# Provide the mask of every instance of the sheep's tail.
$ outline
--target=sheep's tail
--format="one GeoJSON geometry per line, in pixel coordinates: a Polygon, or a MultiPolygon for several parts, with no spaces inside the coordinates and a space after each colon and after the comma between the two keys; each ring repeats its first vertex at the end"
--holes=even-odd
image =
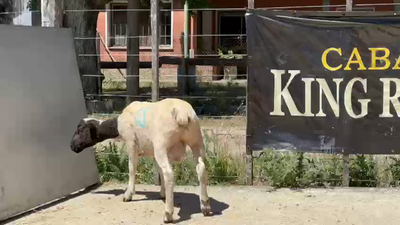
{"type": "Polygon", "coordinates": [[[197,121],[198,119],[197,115],[193,108],[189,105],[190,106],[180,107],[174,107],[172,111],[172,114],[176,122],[181,126],[187,127],[192,121],[197,121]]]}

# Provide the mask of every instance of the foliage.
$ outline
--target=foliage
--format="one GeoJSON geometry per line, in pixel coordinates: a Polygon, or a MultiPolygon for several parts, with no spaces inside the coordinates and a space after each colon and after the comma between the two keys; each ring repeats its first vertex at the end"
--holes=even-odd
{"type": "Polygon", "coordinates": [[[394,157],[390,157],[390,159],[394,162],[389,169],[392,175],[393,182],[392,185],[398,185],[398,183],[400,180],[400,161],[399,159],[394,157]]]}
{"type": "Polygon", "coordinates": [[[229,52],[231,52],[235,54],[246,54],[247,50],[246,46],[242,45],[239,45],[241,44],[235,46],[228,48],[229,47],[219,46],[218,51],[219,54],[229,54],[229,52]]]}
{"type": "Polygon", "coordinates": [[[218,48],[218,55],[223,59],[241,59],[244,57],[241,55],[246,54],[246,48],[243,46],[238,45],[231,48],[228,48],[221,46],[218,48]]]}
{"type": "MultiPolygon", "coordinates": [[[[316,154],[296,152],[280,152],[266,149],[260,157],[255,160],[255,174],[258,175],[258,180],[273,186],[280,187],[309,187],[332,186],[337,186],[341,184],[341,179],[343,168],[343,162],[340,155],[316,154]]],[[[356,174],[360,173],[361,168],[359,167],[352,166],[356,174]]],[[[352,186],[360,185],[357,183],[351,183],[352,186]]],[[[376,177],[369,177],[368,179],[374,180],[376,177]]],[[[368,167],[369,171],[371,171],[371,167],[368,167]]]]}
{"type": "MultiPolygon", "coordinates": [[[[128,179],[128,174],[129,170],[128,163],[128,156],[125,150],[125,146],[121,148],[114,143],[110,142],[108,146],[101,146],[100,148],[96,148],[96,154],[95,154],[99,172],[101,175],[100,180],[104,182],[113,180],[126,182],[128,179]]],[[[148,158],[140,158],[137,169],[136,178],[139,183],[149,184],[154,182],[152,176],[154,165],[152,160],[148,158]]]]}
{"type": "Polygon", "coordinates": [[[224,54],[219,48],[218,50],[218,55],[219,55],[221,59],[242,59],[243,57],[243,56],[238,54],[234,54],[232,50],[229,50],[227,54],[224,54]]]}
{"type": "MultiPolygon", "coordinates": [[[[214,184],[233,183],[237,182],[239,176],[243,176],[245,174],[240,172],[244,170],[243,163],[223,152],[219,146],[214,144],[214,151],[211,150],[212,143],[210,142],[212,137],[205,135],[206,151],[207,157],[205,161],[206,166],[209,176],[209,183],[214,184]]],[[[125,150],[125,147],[119,147],[114,143],[109,143],[109,145],[101,146],[96,146],[95,153],[97,164],[100,175],[100,181],[105,182],[112,181],[127,182],[129,169],[128,166],[128,156],[125,150]]],[[[173,163],[174,178],[177,185],[198,185],[198,178],[196,170],[196,164],[193,156],[191,152],[188,153],[182,162],[177,163],[173,163]]],[[[154,167],[154,161],[150,158],[140,158],[137,169],[136,178],[136,183],[149,184],[153,183],[154,167]]]]}
{"type": "Polygon", "coordinates": [[[242,184],[244,180],[245,172],[244,174],[245,168],[244,162],[240,158],[233,156],[229,154],[226,148],[222,145],[218,139],[218,136],[213,133],[210,134],[204,131],[204,138],[206,154],[205,164],[206,164],[207,171],[210,177],[209,182],[211,184],[227,184],[225,183],[233,184],[237,183],[242,184]]]}
{"type": "Polygon", "coordinates": [[[343,163],[342,158],[338,155],[332,155],[324,154],[326,155],[321,154],[320,156],[313,154],[315,155],[307,155],[306,158],[305,169],[304,167],[305,172],[303,176],[301,181],[302,185],[307,186],[337,186],[341,184],[341,180],[343,168],[343,163]]]}
{"type": "Polygon", "coordinates": [[[372,156],[358,155],[356,155],[355,158],[351,164],[350,171],[350,184],[351,186],[366,187],[371,187],[376,186],[376,182],[372,181],[377,179],[375,179],[375,163],[372,156]]]}
{"type": "Polygon", "coordinates": [[[40,0],[29,0],[28,4],[27,5],[27,9],[29,9],[31,11],[35,11],[40,10],[40,0]]]}
{"type": "Polygon", "coordinates": [[[101,175],[100,179],[103,181],[117,180],[118,181],[126,181],[126,176],[125,174],[128,170],[128,157],[126,153],[118,148],[115,143],[111,143],[107,146],[103,146],[99,149],[96,149],[96,155],[95,153],[97,164],[98,170],[101,175]]]}
{"type": "MultiPolygon", "coordinates": [[[[322,154],[295,152],[283,152],[265,149],[259,157],[254,159],[254,171],[255,183],[259,182],[280,188],[285,187],[318,187],[337,186],[341,185],[341,179],[343,171],[343,161],[340,155],[322,154]]],[[[230,155],[227,150],[215,134],[204,132],[204,139],[206,154],[206,158],[205,162],[209,179],[209,185],[240,184],[244,184],[245,176],[245,164],[241,157],[230,155]]],[[[96,147],[95,150],[97,163],[102,183],[113,180],[121,182],[128,182],[128,157],[124,147],[118,147],[115,143],[100,147],[96,147]]],[[[351,158],[350,165],[350,186],[355,187],[369,187],[376,186],[376,181],[379,174],[376,174],[375,163],[372,156],[356,155],[351,158]]],[[[174,175],[175,181],[177,185],[198,185],[198,179],[195,161],[190,151],[181,163],[173,163],[174,175]]],[[[154,163],[153,159],[140,157],[136,175],[136,179],[137,183],[146,184],[152,184],[154,180],[154,163]]],[[[393,163],[384,164],[385,172],[390,172],[393,178],[388,183],[393,186],[398,186],[400,179],[400,160],[391,156],[393,163]]]]}
{"type": "Polygon", "coordinates": [[[296,155],[292,154],[282,153],[271,150],[265,150],[259,158],[255,159],[255,167],[257,179],[268,184],[272,186],[281,187],[293,187],[298,186],[296,179],[298,171],[296,171],[297,159],[296,155]]]}

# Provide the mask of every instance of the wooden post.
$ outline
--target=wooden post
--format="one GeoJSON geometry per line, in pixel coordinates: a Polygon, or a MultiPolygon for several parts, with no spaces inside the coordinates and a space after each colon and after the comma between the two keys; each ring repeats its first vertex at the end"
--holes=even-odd
{"type": "MultiPolygon", "coordinates": [[[[342,187],[348,187],[349,185],[350,176],[349,175],[349,163],[350,159],[349,154],[343,154],[343,166],[342,183],[342,187]]],[[[346,11],[351,11],[353,10],[353,6],[354,4],[353,0],[346,0],[346,11]]]]}
{"type": "Polygon", "coordinates": [[[184,22],[183,43],[183,56],[184,60],[182,60],[182,64],[178,68],[178,91],[180,95],[185,95],[187,94],[188,86],[188,76],[187,78],[188,72],[188,68],[185,60],[189,58],[189,24],[190,20],[189,15],[189,10],[188,3],[189,2],[185,1],[184,6],[184,22]]]}
{"type": "MultiPolygon", "coordinates": [[[[152,56],[152,102],[157,102],[159,99],[159,42],[160,44],[159,23],[160,19],[159,18],[159,0],[151,0],[151,34],[152,56]]],[[[157,168],[155,168],[155,184],[159,186],[161,182],[159,174],[157,168]]]]}
{"type": "MultiPolygon", "coordinates": [[[[246,181],[247,185],[253,185],[253,158],[252,149],[250,149],[247,145],[246,152],[246,156],[245,160],[246,166],[246,181]]],[[[248,108],[249,104],[248,99],[248,88],[249,82],[247,82],[246,99],[246,118],[248,118],[248,108]]],[[[254,9],[255,5],[255,0],[248,0],[248,9],[254,9]]],[[[248,72],[248,68],[247,66],[247,70],[248,72]]],[[[248,75],[247,78],[248,80],[248,75]]]]}
{"type": "MultiPolygon", "coordinates": [[[[138,23],[139,19],[137,10],[140,8],[140,0],[128,0],[127,24],[128,26],[128,39],[127,43],[128,47],[127,52],[128,56],[127,57],[127,75],[135,75],[133,76],[127,76],[127,82],[126,80],[127,90],[127,95],[135,96],[139,95],[139,71],[139,28],[138,23]]],[[[127,105],[136,99],[132,97],[127,97],[126,102],[127,105]]]]}

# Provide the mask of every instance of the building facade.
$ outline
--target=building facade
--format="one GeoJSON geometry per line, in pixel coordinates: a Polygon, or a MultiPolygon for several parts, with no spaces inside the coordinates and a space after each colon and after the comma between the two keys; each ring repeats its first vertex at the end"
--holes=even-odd
{"type": "MultiPolygon", "coordinates": [[[[218,49],[233,50],[237,52],[245,51],[246,41],[245,9],[247,6],[247,0],[212,0],[209,7],[214,10],[200,10],[190,17],[190,34],[195,36],[190,36],[190,48],[192,53],[198,57],[218,57],[218,49]]],[[[102,41],[101,46],[101,61],[126,61],[126,51],[127,41],[126,37],[127,29],[127,12],[122,10],[127,9],[127,0],[115,0],[106,5],[106,9],[121,10],[104,12],[99,13],[97,28],[102,41]]],[[[161,0],[160,25],[161,40],[160,41],[160,55],[178,56],[182,56],[183,47],[181,37],[184,31],[184,21],[183,0],[161,0]]],[[[148,9],[139,13],[139,23],[140,61],[151,61],[151,30],[149,5],[142,5],[142,9],[148,9]]],[[[305,0],[303,1],[293,0],[267,1],[259,0],[255,0],[255,8],[298,6],[346,5],[346,0],[305,0]]],[[[377,6],[355,7],[354,10],[375,11],[392,11],[398,9],[398,6],[377,6]]],[[[356,4],[395,3],[400,3],[400,0],[355,0],[356,4]]],[[[340,7],[316,8],[304,8],[295,10],[314,10],[337,11],[345,11],[345,6],[340,7]]]]}

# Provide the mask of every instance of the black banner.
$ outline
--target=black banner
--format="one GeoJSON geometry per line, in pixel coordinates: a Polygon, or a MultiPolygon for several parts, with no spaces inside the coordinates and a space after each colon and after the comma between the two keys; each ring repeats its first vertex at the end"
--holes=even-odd
{"type": "Polygon", "coordinates": [[[400,154],[400,149],[400,27],[400,18],[386,13],[365,14],[357,12],[344,17],[341,11],[337,13],[313,12],[296,12],[296,16],[292,12],[257,10],[251,10],[247,17],[248,73],[248,110],[247,145],[252,150],[260,150],[267,148],[278,150],[291,150],[313,152],[359,154],[400,154]]]}

